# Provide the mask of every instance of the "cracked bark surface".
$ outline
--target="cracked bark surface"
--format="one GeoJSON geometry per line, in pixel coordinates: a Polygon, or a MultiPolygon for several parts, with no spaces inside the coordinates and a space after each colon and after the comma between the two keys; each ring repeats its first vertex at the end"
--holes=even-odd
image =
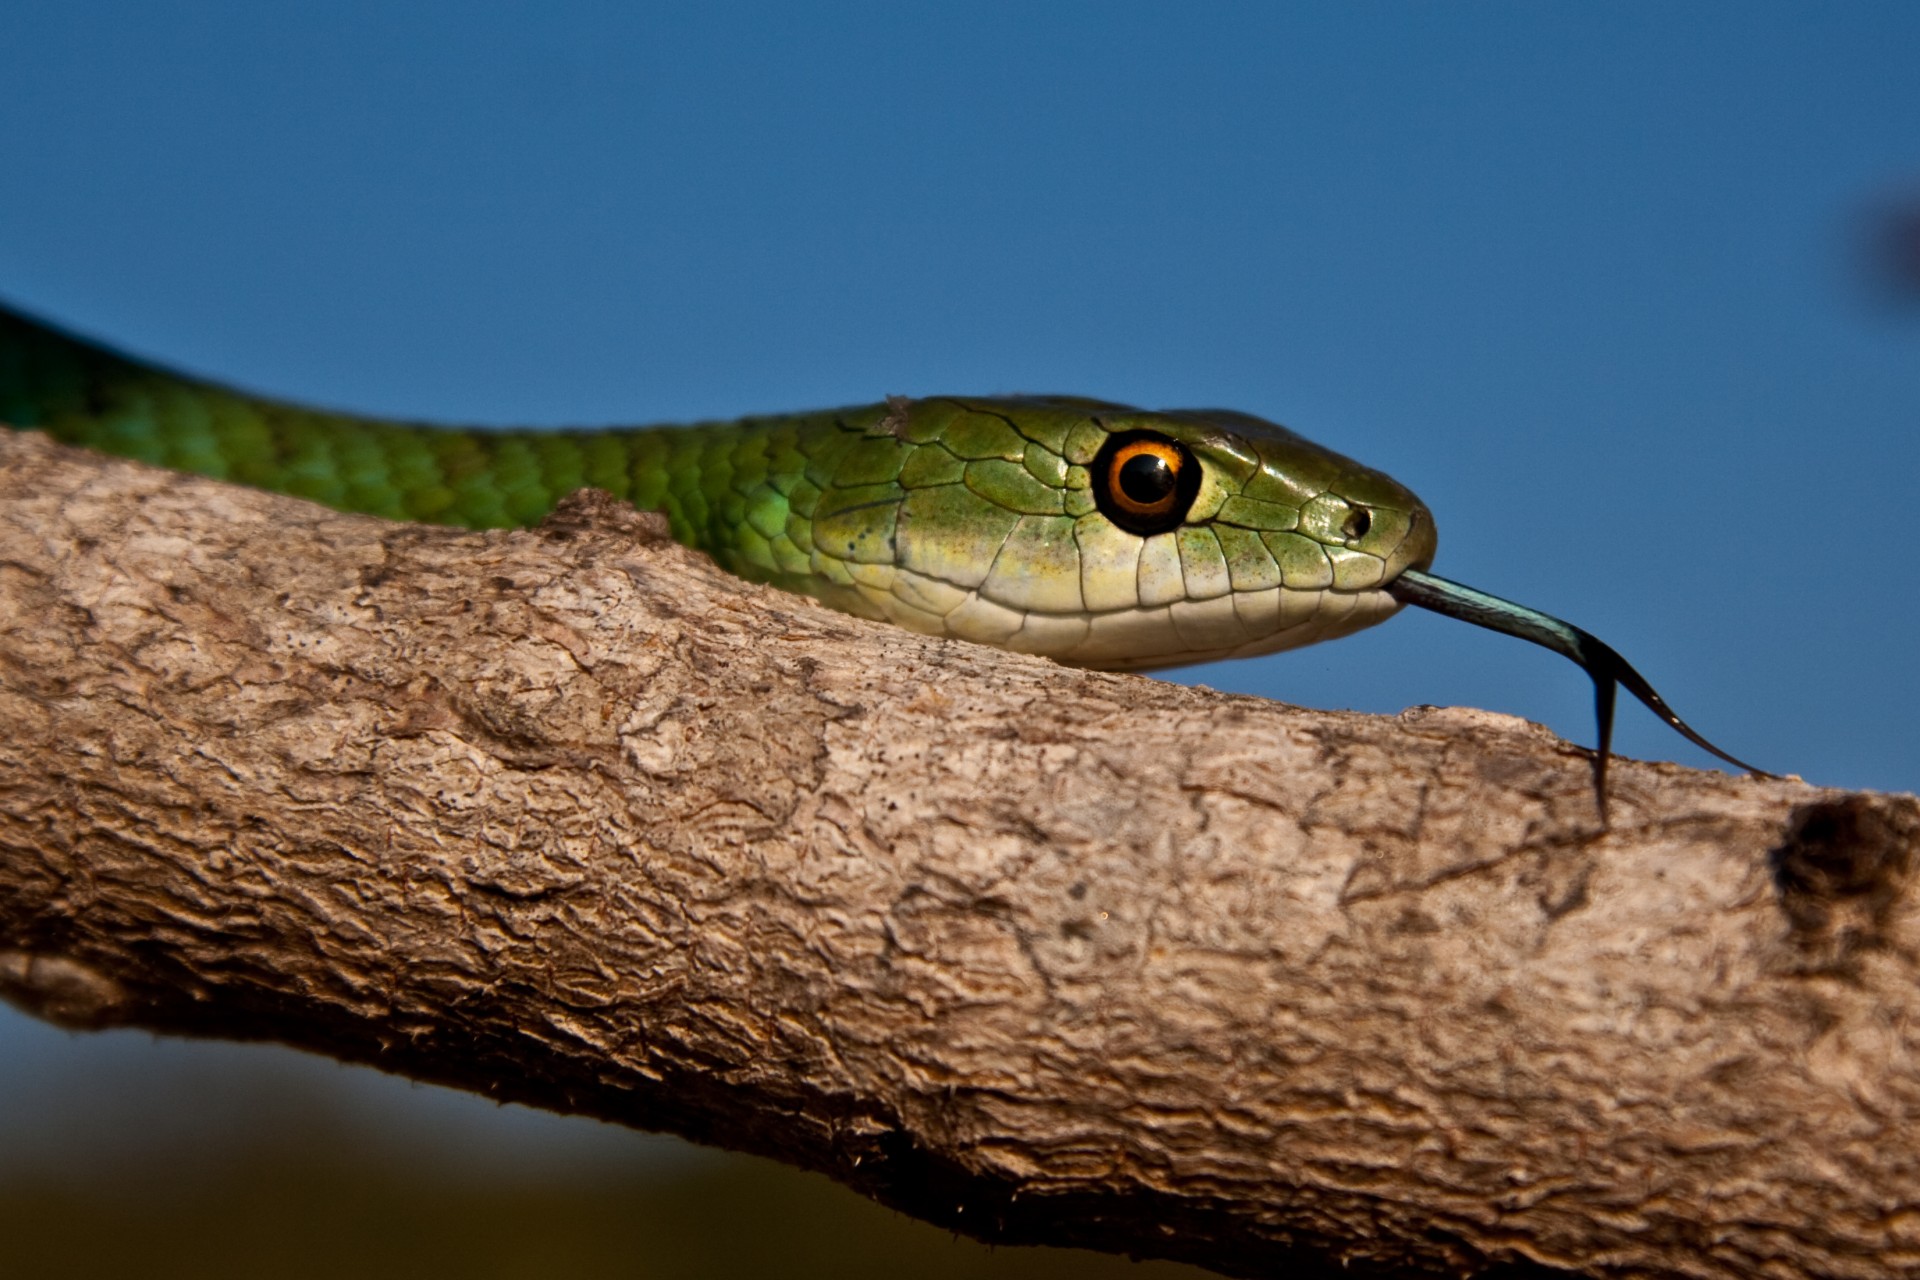
{"type": "Polygon", "coordinates": [[[1421,709],[1396,718],[1317,712],[922,638],[733,580],[612,499],[580,495],[540,530],[484,534],[386,523],[0,433],[0,994],[63,1024],[281,1041],[414,1077],[778,1157],[973,1236],[1174,1257],[1236,1275],[1902,1276],[1920,1266],[1920,917],[1913,884],[1920,811],[1914,800],[1617,761],[1611,832],[1597,830],[1585,755],[1538,727],[1477,711],[1421,709]]]}

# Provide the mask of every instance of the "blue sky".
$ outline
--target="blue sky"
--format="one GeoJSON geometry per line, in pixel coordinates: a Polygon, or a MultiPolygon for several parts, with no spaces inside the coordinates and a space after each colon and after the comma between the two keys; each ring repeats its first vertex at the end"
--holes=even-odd
{"type": "MultiPolygon", "coordinates": [[[[1920,468],[1920,307],[1892,308],[1868,286],[1858,253],[1866,211],[1920,191],[1920,7],[1906,4],[1290,5],[513,4],[289,6],[10,0],[0,82],[0,295],[134,350],[262,390],[345,408],[496,423],[654,422],[865,401],[893,393],[1064,391],[1163,406],[1221,405],[1266,415],[1390,472],[1423,494],[1442,529],[1437,571],[1585,624],[1624,651],[1698,728],[1741,757],[1824,784],[1911,790],[1920,782],[1913,481],[1920,468]]],[[[1590,743],[1590,689],[1577,669],[1518,643],[1425,615],[1331,645],[1179,677],[1310,705],[1392,712],[1415,703],[1470,704],[1527,716],[1590,743]]],[[[1617,746],[1627,754],[1710,763],[1636,707],[1623,709],[1617,746]]]]}

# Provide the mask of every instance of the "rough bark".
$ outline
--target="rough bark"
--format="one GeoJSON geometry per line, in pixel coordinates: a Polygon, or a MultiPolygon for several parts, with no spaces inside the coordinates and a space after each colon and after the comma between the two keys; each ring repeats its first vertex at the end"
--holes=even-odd
{"type": "Polygon", "coordinates": [[[1182,1258],[1237,1275],[1480,1274],[1550,1266],[1593,1275],[1894,1277],[1920,1266],[1920,917],[1913,888],[1916,802],[1620,761],[1611,831],[1597,829],[1584,754],[1531,724],[1473,711],[1423,709],[1392,718],[1311,711],[926,639],[734,581],[610,498],[575,500],[541,530],[485,534],[391,524],[5,435],[0,449],[0,992],[61,1023],[281,1041],[408,1075],[779,1157],[974,1236],[1182,1258]]]}

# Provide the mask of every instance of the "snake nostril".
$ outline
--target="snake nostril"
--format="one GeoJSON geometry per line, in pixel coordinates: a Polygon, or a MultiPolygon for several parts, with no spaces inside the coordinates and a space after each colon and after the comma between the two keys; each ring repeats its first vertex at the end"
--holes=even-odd
{"type": "Polygon", "coordinates": [[[1354,507],[1348,512],[1342,527],[1343,533],[1347,540],[1352,541],[1362,538],[1369,532],[1372,522],[1371,512],[1363,507],[1354,507]]]}

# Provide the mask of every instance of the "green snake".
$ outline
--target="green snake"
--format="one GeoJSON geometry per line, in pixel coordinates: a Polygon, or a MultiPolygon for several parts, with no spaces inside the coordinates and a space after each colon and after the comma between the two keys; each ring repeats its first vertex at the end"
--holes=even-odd
{"type": "Polygon", "coordinates": [[[524,431],[468,430],[315,411],[172,373],[0,308],[0,423],[43,430],[66,443],[276,491],[375,516],[482,528],[536,524],[568,493],[590,485],[667,516],[674,537],[741,577],[811,596],[834,608],[940,636],[991,644],[1093,669],[1142,670],[1269,653],[1355,633],[1412,604],[1534,641],[1574,659],[1594,678],[1599,729],[1594,779],[1604,815],[1615,683],[1623,684],[1670,725],[1721,759],[1758,773],[1697,735],[1614,650],[1569,623],[1430,574],[1437,533],[1428,508],[1399,482],[1268,421],[1226,410],[1146,410],[1064,396],[894,398],[860,407],[673,427],[524,431]]]}

